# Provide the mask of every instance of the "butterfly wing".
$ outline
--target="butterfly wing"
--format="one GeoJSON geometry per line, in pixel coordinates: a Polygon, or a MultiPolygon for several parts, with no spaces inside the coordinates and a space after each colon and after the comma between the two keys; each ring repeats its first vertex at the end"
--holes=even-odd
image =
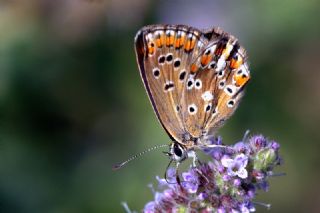
{"type": "Polygon", "coordinates": [[[150,100],[158,118],[163,127],[172,139],[179,142],[183,142],[187,131],[184,123],[182,107],[183,92],[185,88],[186,79],[190,72],[189,68],[191,63],[204,49],[208,41],[199,30],[189,27],[181,25],[153,25],[142,28],[137,34],[135,38],[135,49],[140,72],[142,78],[150,100]]]}
{"type": "Polygon", "coordinates": [[[224,32],[218,28],[213,29],[203,33],[211,36],[210,40],[203,51],[194,59],[189,68],[190,70],[185,88],[183,92],[182,104],[183,120],[185,127],[192,137],[198,138],[212,130],[215,130],[223,124],[225,120],[229,118],[236,109],[243,94],[244,88],[250,78],[250,73],[248,69],[246,54],[244,50],[239,44],[236,38],[224,32]]]}

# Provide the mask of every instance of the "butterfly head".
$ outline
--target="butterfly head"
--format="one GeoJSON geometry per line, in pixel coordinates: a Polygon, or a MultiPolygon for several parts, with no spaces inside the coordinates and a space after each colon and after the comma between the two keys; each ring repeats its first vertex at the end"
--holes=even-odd
{"type": "Polygon", "coordinates": [[[170,159],[176,162],[181,162],[188,158],[188,152],[187,147],[175,141],[173,141],[170,145],[169,152],[165,153],[168,155],[170,159]]]}

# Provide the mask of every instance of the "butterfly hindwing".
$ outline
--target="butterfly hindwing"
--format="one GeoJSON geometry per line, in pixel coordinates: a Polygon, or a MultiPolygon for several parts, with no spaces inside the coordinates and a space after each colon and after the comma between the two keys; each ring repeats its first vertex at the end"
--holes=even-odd
{"type": "Polygon", "coordinates": [[[206,47],[190,65],[190,72],[184,93],[183,103],[184,115],[184,123],[188,132],[190,133],[192,137],[197,138],[208,133],[210,131],[215,130],[223,124],[225,120],[231,116],[235,110],[243,94],[243,89],[250,78],[250,74],[246,62],[246,55],[244,49],[239,45],[237,39],[215,27],[209,42],[206,47]]]}

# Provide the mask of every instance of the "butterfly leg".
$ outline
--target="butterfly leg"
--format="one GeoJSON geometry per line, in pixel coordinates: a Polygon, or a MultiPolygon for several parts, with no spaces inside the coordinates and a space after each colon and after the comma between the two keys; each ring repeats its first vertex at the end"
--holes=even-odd
{"type": "Polygon", "coordinates": [[[192,167],[196,167],[196,163],[198,160],[198,158],[195,152],[196,151],[189,151],[188,154],[188,158],[192,158],[193,159],[192,166],[192,167]]]}
{"type": "Polygon", "coordinates": [[[180,164],[181,163],[177,162],[176,167],[176,180],[177,184],[181,187],[181,181],[179,175],[178,168],[180,164]]]}

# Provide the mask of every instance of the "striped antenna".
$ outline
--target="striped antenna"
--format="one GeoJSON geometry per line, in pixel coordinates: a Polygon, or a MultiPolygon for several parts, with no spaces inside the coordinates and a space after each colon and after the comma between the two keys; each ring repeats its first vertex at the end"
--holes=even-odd
{"type": "Polygon", "coordinates": [[[121,168],[131,161],[151,151],[164,147],[168,147],[170,145],[164,144],[163,145],[159,145],[152,147],[137,154],[131,157],[125,161],[121,163],[114,165],[112,169],[115,170],[117,170],[121,168]]]}

